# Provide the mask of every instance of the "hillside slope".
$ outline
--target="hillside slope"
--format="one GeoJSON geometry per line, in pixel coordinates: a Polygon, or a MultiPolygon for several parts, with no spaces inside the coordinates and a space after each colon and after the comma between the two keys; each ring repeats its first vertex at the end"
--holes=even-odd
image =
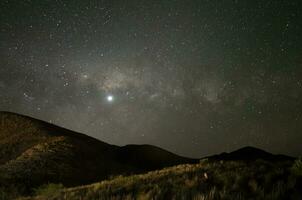
{"type": "Polygon", "coordinates": [[[13,186],[22,189],[25,193],[31,191],[31,189],[45,183],[62,183],[66,186],[72,186],[90,183],[102,180],[114,175],[139,173],[183,163],[192,163],[197,162],[197,160],[181,157],[156,147],[148,145],[129,145],[122,147],[108,144],[83,134],[73,132],[69,130],[55,126],[45,122],[28,117],[8,112],[0,112],[0,188],[13,186]]]}
{"type": "Polygon", "coordinates": [[[292,200],[297,200],[302,199],[302,169],[301,160],[294,162],[292,160],[284,161],[273,161],[259,159],[251,161],[217,161],[212,161],[205,159],[198,164],[192,164],[180,165],[139,175],[127,176],[126,177],[120,176],[113,179],[104,181],[90,185],[58,190],[45,190],[39,196],[26,198],[23,200],[92,200],[108,200],[137,199],[146,200],[151,199],[155,200],[176,199],[214,200],[218,199],[231,200],[253,199],[256,200],[281,200],[285,199],[292,200]]]}

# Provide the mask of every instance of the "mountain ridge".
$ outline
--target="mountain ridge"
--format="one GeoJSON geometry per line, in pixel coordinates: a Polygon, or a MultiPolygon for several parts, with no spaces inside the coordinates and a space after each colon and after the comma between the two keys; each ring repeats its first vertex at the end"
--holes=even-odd
{"type": "MultiPolygon", "coordinates": [[[[186,158],[175,154],[158,147],[146,144],[142,145],[131,145],[120,146],[109,144],[84,134],[75,132],[40,120],[10,112],[0,112],[0,187],[8,188],[12,187],[17,188],[23,194],[29,194],[38,186],[49,183],[61,183],[67,187],[89,184],[107,179],[113,176],[122,175],[140,174],[145,172],[157,170],[182,164],[192,164],[199,163],[199,159],[186,158]]],[[[245,147],[235,151],[206,157],[209,160],[230,160],[253,161],[260,159],[272,161],[287,160],[293,160],[293,158],[288,156],[271,154],[263,150],[252,147],[245,147]]]]}
{"type": "Polygon", "coordinates": [[[262,159],[272,161],[288,160],[292,160],[296,159],[294,157],[281,154],[273,154],[266,151],[262,149],[250,146],[246,146],[241,148],[240,148],[230,152],[225,152],[218,154],[206,157],[204,157],[209,159],[216,160],[244,160],[246,161],[251,160],[262,159]]]}
{"type": "Polygon", "coordinates": [[[184,163],[195,163],[199,160],[182,157],[157,147],[150,145],[131,145],[121,146],[112,145],[83,134],[74,132],[43,121],[26,116],[8,112],[0,112],[0,186],[7,186],[18,184],[28,192],[34,187],[50,182],[57,183],[62,183],[67,186],[72,186],[91,183],[105,179],[111,176],[122,174],[136,174],[184,163]]]}

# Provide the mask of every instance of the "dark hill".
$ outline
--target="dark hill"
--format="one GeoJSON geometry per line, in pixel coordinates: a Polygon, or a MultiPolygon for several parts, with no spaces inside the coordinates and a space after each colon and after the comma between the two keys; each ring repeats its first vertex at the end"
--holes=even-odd
{"type": "Polygon", "coordinates": [[[248,146],[246,147],[245,147],[229,153],[225,153],[225,152],[220,154],[208,157],[209,159],[220,160],[244,160],[248,161],[251,160],[253,161],[257,159],[261,159],[271,161],[272,161],[293,160],[294,158],[284,155],[276,155],[272,154],[260,149],[253,147],[248,146]]]}
{"type": "Polygon", "coordinates": [[[140,173],[165,167],[185,163],[193,163],[198,162],[198,160],[181,157],[159,148],[148,145],[129,145],[122,147],[108,144],[83,134],[77,133],[48,123],[25,116],[7,112],[0,112],[0,188],[13,186],[22,188],[26,191],[30,191],[30,189],[39,185],[51,182],[54,183],[62,183],[66,186],[72,186],[90,183],[102,180],[114,175],[140,173]]]}

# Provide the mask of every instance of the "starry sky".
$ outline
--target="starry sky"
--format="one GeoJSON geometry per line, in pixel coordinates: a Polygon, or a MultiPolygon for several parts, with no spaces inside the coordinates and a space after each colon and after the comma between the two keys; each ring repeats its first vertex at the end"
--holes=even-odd
{"type": "Polygon", "coordinates": [[[301,155],[302,147],[302,2],[298,0],[186,0],[126,0],[72,0],[0,0],[0,109],[32,116],[69,129],[84,133],[109,143],[120,145],[131,144],[153,144],[184,156],[197,157],[233,150],[248,145],[258,147],[272,152],[293,155],[301,155]]]}

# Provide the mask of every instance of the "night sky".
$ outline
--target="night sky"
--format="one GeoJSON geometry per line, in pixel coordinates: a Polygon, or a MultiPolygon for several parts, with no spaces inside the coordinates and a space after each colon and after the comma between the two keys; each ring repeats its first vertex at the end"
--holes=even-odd
{"type": "Polygon", "coordinates": [[[298,156],[302,153],[302,0],[190,0],[186,1],[176,0],[110,0],[106,1],[96,0],[91,1],[75,0],[71,1],[57,0],[0,0],[0,109],[27,115],[89,135],[112,144],[123,145],[131,143],[156,145],[181,155],[196,157],[233,150],[248,145],[254,146],[276,153],[281,153],[298,156]]]}

